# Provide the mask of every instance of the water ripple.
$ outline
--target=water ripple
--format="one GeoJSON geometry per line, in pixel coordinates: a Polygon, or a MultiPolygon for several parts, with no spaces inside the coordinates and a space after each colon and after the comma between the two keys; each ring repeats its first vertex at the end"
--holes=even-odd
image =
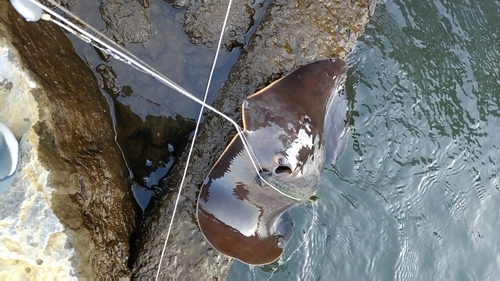
{"type": "MultiPolygon", "coordinates": [[[[346,153],[335,167],[327,167],[315,206],[317,214],[308,236],[301,233],[311,223],[311,210],[302,205],[293,210],[297,225],[291,248],[295,250],[304,238],[306,242],[286,264],[277,264],[271,279],[383,280],[494,280],[500,276],[500,213],[497,209],[500,204],[500,164],[498,160],[500,153],[500,93],[500,53],[498,16],[500,9],[500,1],[435,0],[421,1],[388,0],[380,3],[374,16],[349,59],[350,70],[346,88],[350,95],[351,119],[351,137],[346,153]]],[[[250,279],[268,278],[270,273],[258,268],[250,279]]]]}

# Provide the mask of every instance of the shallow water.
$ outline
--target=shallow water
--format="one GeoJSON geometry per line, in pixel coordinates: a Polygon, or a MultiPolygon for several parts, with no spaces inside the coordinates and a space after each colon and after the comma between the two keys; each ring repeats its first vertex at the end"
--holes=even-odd
{"type": "Polygon", "coordinates": [[[228,280],[256,279],[347,280],[496,280],[500,274],[500,214],[497,208],[500,204],[498,157],[500,153],[500,2],[455,0],[409,1],[388,0],[381,2],[349,58],[350,69],[347,83],[352,111],[351,137],[346,153],[336,166],[327,168],[317,195],[318,201],[297,206],[291,211],[296,223],[294,237],[286,249],[282,260],[263,267],[251,267],[236,261],[231,268],[228,280]]]}

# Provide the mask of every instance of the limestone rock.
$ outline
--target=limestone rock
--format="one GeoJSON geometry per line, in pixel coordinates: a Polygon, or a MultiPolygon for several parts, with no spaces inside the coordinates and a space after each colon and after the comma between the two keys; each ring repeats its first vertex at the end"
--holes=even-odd
{"type": "Polygon", "coordinates": [[[8,1],[0,0],[0,96],[0,121],[9,126],[20,143],[21,157],[19,170],[12,187],[0,196],[0,277],[24,277],[44,279],[66,279],[70,276],[94,279],[100,277],[126,277],[131,274],[127,264],[129,256],[129,238],[134,228],[138,209],[127,181],[129,173],[117,144],[107,102],[99,89],[94,75],[80,58],[76,55],[68,38],[55,24],[44,22],[28,23],[15,12],[8,1]]]}

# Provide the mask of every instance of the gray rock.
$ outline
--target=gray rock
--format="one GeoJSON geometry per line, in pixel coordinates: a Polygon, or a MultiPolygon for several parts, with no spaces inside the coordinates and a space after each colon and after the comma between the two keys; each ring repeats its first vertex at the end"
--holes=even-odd
{"type": "MultiPolygon", "coordinates": [[[[187,33],[192,43],[205,45],[211,48],[215,47],[219,38],[222,25],[229,1],[214,3],[210,1],[196,0],[188,3],[181,3],[187,7],[184,17],[185,33],[187,33]]],[[[250,36],[253,32],[253,30],[260,21],[267,7],[271,1],[267,0],[250,1],[246,0],[234,0],[232,4],[226,28],[224,32],[223,42],[226,49],[230,51],[236,47],[243,47],[247,43],[250,36]]],[[[174,5],[181,5],[180,1],[173,1],[174,5]]]]}
{"type": "Polygon", "coordinates": [[[137,0],[101,0],[99,8],[102,18],[111,34],[118,43],[145,43],[149,41],[151,32],[151,24],[143,7],[137,0]]]}

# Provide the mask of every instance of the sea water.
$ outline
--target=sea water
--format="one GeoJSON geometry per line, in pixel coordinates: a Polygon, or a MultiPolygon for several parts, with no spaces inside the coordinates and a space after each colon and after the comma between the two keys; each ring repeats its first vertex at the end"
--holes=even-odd
{"type": "Polygon", "coordinates": [[[296,223],[294,237],[285,251],[282,261],[263,267],[251,267],[236,261],[231,268],[227,280],[264,279],[321,280],[496,280],[500,277],[500,162],[500,1],[434,0],[389,0],[380,2],[372,19],[349,57],[350,68],[347,84],[351,113],[351,136],[346,153],[335,166],[327,167],[313,207],[309,202],[291,210],[296,223]]]}

